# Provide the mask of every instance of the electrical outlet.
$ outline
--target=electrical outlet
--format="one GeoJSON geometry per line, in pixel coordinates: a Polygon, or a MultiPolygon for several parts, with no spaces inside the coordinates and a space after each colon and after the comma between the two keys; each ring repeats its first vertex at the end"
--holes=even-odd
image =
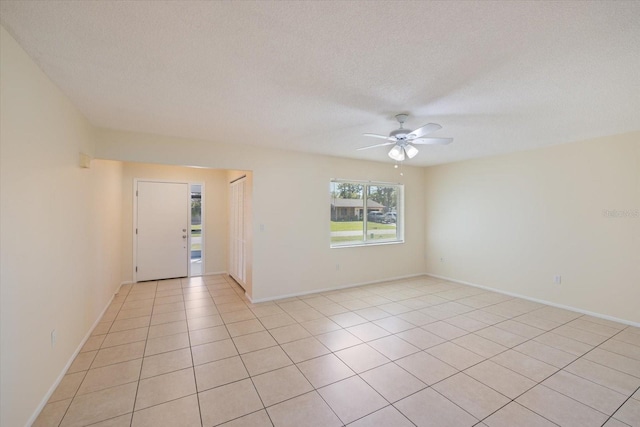
{"type": "Polygon", "coordinates": [[[556,275],[555,277],[554,275],[554,284],[561,284],[562,280],[561,276],[560,275],[556,275]]]}
{"type": "Polygon", "coordinates": [[[53,329],[51,332],[50,336],[51,340],[51,347],[54,348],[55,348],[56,345],[57,335],[56,329],[53,329]]]}

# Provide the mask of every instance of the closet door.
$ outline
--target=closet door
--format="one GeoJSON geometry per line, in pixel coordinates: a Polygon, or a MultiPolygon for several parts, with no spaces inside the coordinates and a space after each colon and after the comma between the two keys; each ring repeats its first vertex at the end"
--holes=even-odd
{"type": "Polygon", "coordinates": [[[230,184],[230,210],[229,214],[230,222],[229,232],[230,236],[229,247],[229,273],[240,285],[244,286],[246,279],[246,260],[245,247],[246,243],[245,234],[245,191],[246,179],[242,178],[230,184]]]}

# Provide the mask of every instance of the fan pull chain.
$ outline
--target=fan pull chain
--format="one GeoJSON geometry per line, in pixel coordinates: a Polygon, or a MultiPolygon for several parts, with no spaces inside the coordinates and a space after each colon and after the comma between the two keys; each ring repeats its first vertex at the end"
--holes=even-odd
{"type": "Polygon", "coordinates": [[[402,167],[402,162],[400,162],[396,161],[396,164],[394,166],[395,169],[400,169],[400,176],[403,176],[402,167]]]}

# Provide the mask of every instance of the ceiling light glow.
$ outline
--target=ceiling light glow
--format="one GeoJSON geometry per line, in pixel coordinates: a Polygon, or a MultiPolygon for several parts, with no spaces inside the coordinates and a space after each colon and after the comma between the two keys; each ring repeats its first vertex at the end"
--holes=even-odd
{"type": "Polygon", "coordinates": [[[419,151],[417,148],[410,144],[406,144],[404,148],[405,151],[407,156],[411,159],[417,155],[419,151]]]}
{"type": "Polygon", "coordinates": [[[395,145],[389,152],[388,154],[391,159],[398,161],[403,161],[405,158],[405,154],[403,148],[398,145],[395,145]]]}

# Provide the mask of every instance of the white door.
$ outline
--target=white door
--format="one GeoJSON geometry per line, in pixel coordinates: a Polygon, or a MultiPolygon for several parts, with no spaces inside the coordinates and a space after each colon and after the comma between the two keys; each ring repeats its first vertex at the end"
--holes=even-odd
{"type": "Polygon", "coordinates": [[[136,254],[136,281],[156,280],[169,278],[184,277],[188,275],[189,255],[188,235],[190,198],[189,185],[185,183],[177,183],[137,181],[136,254]]]}
{"type": "Polygon", "coordinates": [[[243,178],[230,184],[230,228],[229,233],[230,237],[229,248],[229,273],[240,285],[245,285],[246,277],[245,243],[245,184],[246,180],[243,178]]]}

